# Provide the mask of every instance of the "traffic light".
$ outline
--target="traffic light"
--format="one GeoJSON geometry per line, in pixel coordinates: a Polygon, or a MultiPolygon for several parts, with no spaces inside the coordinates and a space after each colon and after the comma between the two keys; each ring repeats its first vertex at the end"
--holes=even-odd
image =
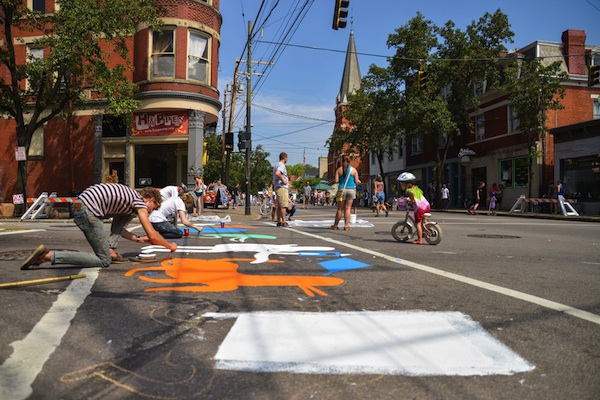
{"type": "Polygon", "coordinates": [[[225,135],[225,150],[233,150],[233,141],[234,143],[233,136],[233,132],[226,132],[225,135]]]}
{"type": "Polygon", "coordinates": [[[335,4],[332,29],[336,30],[339,28],[345,28],[347,23],[346,19],[348,15],[349,0],[334,0],[335,4]]]}
{"type": "Polygon", "coordinates": [[[418,79],[418,88],[420,91],[424,90],[426,83],[427,85],[428,80],[426,72],[424,71],[419,70],[417,75],[418,79]]]}
{"type": "Polygon", "coordinates": [[[600,65],[591,65],[589,66],[588,67],[588,86],[592,86],[596,85],[600,83],[600,65]]]}
{"type": "Polygon", "coordinates": [[[242,130],[241,129],[238,133],[238,150],[241,151],[245,150],[246,148],[246,132],[242,130]]]}

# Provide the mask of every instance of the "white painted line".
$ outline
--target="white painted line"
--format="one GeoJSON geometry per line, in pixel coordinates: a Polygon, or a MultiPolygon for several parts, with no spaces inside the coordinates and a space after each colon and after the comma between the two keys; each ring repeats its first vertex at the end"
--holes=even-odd
{"type": "MultiPolygon", "coordinates": [[[[19,230],[0,230],[0,236],[3,235],[20,234],[38,232],[42,232],[47,230],[43,229],[21,229],[19,230]]],[[[9,229],[7,228],[6,228],[4,229],[9,229]]]]}
{"type": "Polygon", "coordinates": [[[413,376],[450,376],[505,375],[531,371],[534,367],[488,333],[477,323],[461,312],[394,311],[315,313],[288,312],[241,313],[215,356],[217,369],[265,372],[283,372],[321,374],[383,374],[413,376]]]}
{"type": "Polygon", "coordinates": [[[438,269],[406,260],[400,259],[394,256],[390,256],[376,251],[359,247],[346,242],[339,241],[334,239],[317,235],[313,233],[304,232],[296,229],[294,232],[307,236],[318,239],[374,256],[382,258],[392,262],[400,264],[426,272],[441,276],[470,285],[528,302],[540,306],[557,311],[600,325],[600,315],[595,314],[563,304],[525,293],[471,278],[438,269]]]}
{"type": "Polygon", "coordinates": [[[20,400],[28,398],[33,391],[31,386],[45,363],[60,343],[79,307],[90,293],[93,285],[98,276],[99,268],[85,268],[86,278],[72,281],[63,293],[59,295],[50,309],[23,340],[10,343],[14,350],[13,354],[0,366],[0,399],[20,400]]]}

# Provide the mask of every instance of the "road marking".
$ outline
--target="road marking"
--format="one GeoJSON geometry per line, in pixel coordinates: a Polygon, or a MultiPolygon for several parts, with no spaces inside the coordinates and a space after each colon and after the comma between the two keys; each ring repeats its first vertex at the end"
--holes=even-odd
{"type": "Polygon", "coordinates": [[[236,317],[236,321],[221,344],[215,357],[217,369],[245,371],[276,372],[319,374],[381,374],[411,376],[443,376],[510,375],[534,370],[533,366],[495,338],[469,317],[459,312],[391,311],[314,312],[267,311],[235,314],[206,313],[202,316],[220,319],[236,317]]]}
{"type": "Polygon", "coordinates": [[[362,248],[349,243],[317,235],[312,232],[308,233],[299,230],[291,229],[295,232],[309,237],[318,239],[374,256],[378,257],[419,270],[441,276],[473,286],[528,302],[540,306],[557,311],[600,325],[600,315],[595,314],[563,304],[532,295],[482,281],[413,262],[384,254],[376,251],[362,248]]]}
{"type": "Polygon", "coordinates": [[[26,233],[41,232],[46,230],[44,229],[14,229],[14,230],[10,228],[1,228],[0,231],[0,235],[22,234],[26,233]]]}
{"type": "Polygon", "coordinates": [[[45,363],[59,345],[78,309],[85,299],[91,293],[91,289],[98,276],[99,268],[85,268],[86,278],[72,281],[64,292],[60,294],[49,310],[23,340],[13,342],[9,345],[15,349],[13,353],[0,367],[0,399],[20,400],[28,398],[33,392],[31,386],[45,363]]]}

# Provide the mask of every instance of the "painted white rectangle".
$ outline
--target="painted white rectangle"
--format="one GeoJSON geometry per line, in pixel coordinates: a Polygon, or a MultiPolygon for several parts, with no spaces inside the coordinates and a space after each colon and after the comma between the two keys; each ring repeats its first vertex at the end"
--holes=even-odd
{"type": "Polygon", "coordinates": [[[479,375],[508,375],[532,370],[534,367],[488,333],[477,323],[464,314],[454,312],[393,311],[370,312],[305,313],[287,312],[263,312],[239,314],[235,323],[216,354],[216,368],[230,370],[332,374],[385,374],[415,376],[442,375],[464,376],[479,375]]]}

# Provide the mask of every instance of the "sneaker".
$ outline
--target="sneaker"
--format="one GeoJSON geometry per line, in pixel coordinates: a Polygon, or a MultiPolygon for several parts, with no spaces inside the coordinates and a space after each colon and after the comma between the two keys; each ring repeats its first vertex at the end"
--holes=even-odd
{"type": "Polygon", "coordinates": [[[390,216],[389,215],[389,211],[387,210],[384,212],[386,213],[386,217],[390,216]]]}
{"type": "Polygon", "coordinates": [[[111,263],[116,264],[120,264],[127,263],[131,260],[127,259],[129,258],[123,257],[117,253],[116,257],[112,257],[111,259],[111,263]]]}
{"type": "Polygon", "coordinates": [[[49,249],[44,245],[40,245],[29,258],[27,258],[20,268],[21,270],[25,270],[29,269],[34,266],[36,266],[42,263],[45,256],[49,253],[49,249]]]}

